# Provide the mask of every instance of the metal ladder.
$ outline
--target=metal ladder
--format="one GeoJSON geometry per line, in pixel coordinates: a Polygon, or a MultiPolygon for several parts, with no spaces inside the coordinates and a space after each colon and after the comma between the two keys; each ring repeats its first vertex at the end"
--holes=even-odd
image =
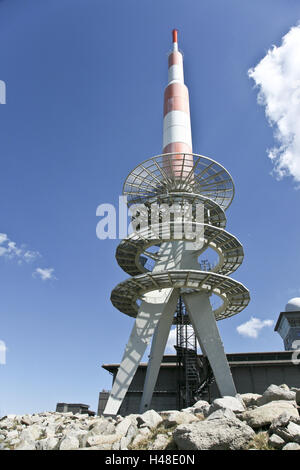
{"type": "Polygon", "coordinates": [[[176,315],[176,328],[177,332],[176,339],[177,339],[175,348],[177,355],[178,383],[178,409],[192,406],[198,399],[210,399],[209,392],[209,386],[214,380],[214,379],[207,357],[199,358],[197,352],[197,343],[195,333],[193,328],[189,323],[188,315],[181,297],[178,300],[176,315]]]}

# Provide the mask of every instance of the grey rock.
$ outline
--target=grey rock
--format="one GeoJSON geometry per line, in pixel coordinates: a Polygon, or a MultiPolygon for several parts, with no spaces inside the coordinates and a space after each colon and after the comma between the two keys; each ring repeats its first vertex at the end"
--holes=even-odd
{"type": "Polygon", "coordinates": [[[279,436],[275,434],[272,434],[269,438],[268,442],[270,446],[271,446],[275,449],[280,449],[285,445],[285,441],[279,436]]]}
{"type": "MultiPolygon", "coordinates": [[[[109,435],[114,433],[115,431],[115,427],[113,423],[109,422],[107,425],[106,429],[102,431],[102,434],[109,434],[109,435]]],[[[99,433],[99,428],[97,427],[95,428],[93,428],[93,433],[99,433]]]]}
{"type": "Polygon", "coordinates": [[[17,438],[19,435],[18,431],[16,430],[11,430],[13,431],[9,431],[6,436],[6,440],[10,441],[17,438]]]}
{"type": "Polygon", "coordinates": [[[126,436],[126,437],[131,440],[129,442],[138,434],[139,430],[136,424],[131,424],[127,431],[126,436]]]}
{"type": "Polygon", "coordinates": [[[238,417],[247,423],[248,425],[255,429],[263,427],[268,426],[272,423],[272,421],[279,417],[282,413],[286,412],[290,417],[298,417],[298,412],[294,405],[290,402],[281,400],[279,401],[273,401],[264,405],[243,413],[238,417]]]}
{"type": "Polygon", "coordinates": [[[120,450],[120,446],[121,442],[119,439],[119,441],[115,441],[112,445],[110,444],[111,447],[109,448],[112,450],[120,450]]]}
{"type": "Polygon", "coordinates": [[[36,445],[36,449],[39,450],[57,450],[58,448],[59,442],[59,438],[49,437],[37,441],[36,445]]]}
{"type": "Polygon", "coordinates": [[[149,444],[148,449],[149,450],[163,450],[166,448],[170,441],[170,437],[164,434],[158,434],[155,439],[153,443],[149,444]]]}
{"type": "Polygon", "coordinates": [[[295,398],[297,405],[300,406],[300,390],[298,390],[294,393],[296,393],[295,398]]]}
{"type": "Polygon", "coordinates": [[[234,413],[231,409],[219,409],[211,413],[207,418],[207,420],[220,419],[235,419],[236,417],[234,413]]]}
{"type": "Polygon", "coordinates": [[[283,384],[279,385],[279,387],[287,391],[291,390],[290,389],[290,387],[286,384],[283,384]]]}
{"type": "Polygon", "coordinates": [[[97,420],[97,422],[96,423],[91,425],[90,427],[90,431],[95,435],[102,434],[111,434],[115,432],[115,428],[114,424],[110,421],[104,418],[100,419],[102,420],[97,420]]]}
{"type": "Polygon", "coordinates": [[[289,423],[291,419],[290,413],[284,412],[283,413],[276,417],[271,423],[270,428],[270,432],[276,433],[278,429],[280,429],[286,427],[289,423]]]}
{"type": "MultiPolygon", "coordinates": [[[[186,412],[194,414],[195,410],[193,406],[185,408],[184,408],[179,411],[186,412]]],[[[165,412],[160,412],[160,414],[163,413],[165,412]]],[[[171,410],[169,411],[173,411],[175,410],[171,410]]]]}
{"type": "Polygon", "coordinates": [[[245,407],[241,401],[237,398],[229,396],[226,396],[222,398],[215,399],[211,405],[208,411],[208,415],[219,409],[229,409],[234,412],[243,412],[245,409],[245,407]]]}
{"type": "Polygon", "coordinates": [[[99,424],[106,422],[110,422],[110,420],[106,417],[102,417],[104,416],[98,417],[97,415],[97,417],[91,420],[87,420],[89,423],[89,428],[91,429],[99,424]]]}
{"type": "Polygon", "coordinates": [[[20,443],[21,442],[20,439],[16,438],[13,439],[9,441],[9,445],[14,447],[20,443]]]}
{"type": "Polygon", "coordinates": [[[206,415],[210,407],[210,405],[207,401],[201,400],[199,400],[193,405],[192,410],[193,408],[193,413],[202,413],[205,415],[206,415]]]}
{"type": "Polygon", "coordinates": [[[79,442],[79,447],[85,447],[86,445],[86,440],[89,435],[90,435],[88,431],[86,430],[77,429],[73,429],[69,431],[64,433],[63,436],[66,437],[75,437],[79,442]]]}
{"type": "Polygon", "coordinates": [[[65,436],[60,443],[59,448],[61,450],[73,450],[79,448],[79,441],[76,437],[72,436],[65,436]]]}
{"type": "Polygon", "coordinates": [[[174,411],[170,411],[162,413],[161,414],[161,415],[163,419],[163,423],[166,428],[172,427],[176,425],[184,424],[188,424],[197,421],[199,419],[192,414],[187,412],[172,410],[174,411]]]}
{"type": "Polygon", "coordinates": [[[54,437],[56,433],[56,427],[57,427],[54,423],[50,423],[44,430],[45,437],[54,437]]]}
{"type": "Polygon", "coordinates": [[[119,449],[122,450],[128,450],[128,445],[130,442],[130,441],[127,437],[123,436],[120,441],[119,445],[119,449]]]}
{"type": "Polygon", "coordinates": [[[9,414],[8,413],[7,418],[13,420],[15,420],[19,417],[15,414],[9,414]]]}
{"type": "Polygon", "coordinates": [[[72,412],[63,412],[65,413],[60,413],[60,415],[61,415],[66,418],[66,417],[70,417],[74,415],[73,414],[72,412]]]}
{"type": "Polygon", "coordinates": [[[42,431],[42,427],[36,424],[32,424],[34,425],[29,426],[22,430],[22,431],[20,434],[20,438],[21,440],[30,441],[34,441],[41,437],[42,431]]]}
{"type": "Polygon", "coordinates": [[[4,417],[0,422],[0,429],[3,430],[11,430],[16,426],[16,422],[13,420],[7,417],[4,417]]]}
{"type": "MultiPolygon", "coordinates": [[[[115,428],[117,433],[124,435],[126,435],[128,430],[132,424],[133,420],[128,416],[129,417],[126,417],[121,421],[117,424],[116,428],[115,428]]],[[[135,420],[136,422],[136,419],[135,420]]]]}
{"type": "Polygon", "coordinates": [[[261,406],[270,402],[275,401],[283,400],[286,401],[291,401],[295,400],[296,396],[296,392],[290,391],[286,385],[276,386],[278,385],[271,384],[263,394],[261,398],[258,401],[258,406],[261,406]]]}
{"type": "Polygon", "coordinates": [[[300,450],[300,445],[296,443],[289,443],[285,445],[282,449],[283,450],[300,450]]]}
{"type": "Polygon", "coordinates": [[[120,441],[123,436],[119,434],[115,433],[111,435],[97,435],[91,436],[87,438],[87,442],[88,446],[96,446],[105,444],[112,445],[115,441],[120,441]]]}
{"type": "MultiPolygon", "coordinates": [[[[112,448],[111,444],[104,444],[96,446],[81,448],[75,450],[81,451],[98,450],[112,450],[112,448]]],[[[118,450],[120,449],[116,449],[114,450],[118,450]]]]}
{"type": "MultiPolygon", "coordinates": [[[[89,446],[88,442],[86,441],[90,438],[95,436],[92,431],[87,431],[89,432],[85,432],[85,434],[83,434],[77,437],[79,441],[80,448],[83,448],[89,446]]],[[[57,437],[60,435],[56,434],[55,437],[57,437]]],[[[97,437],[97,434],[96,435],[97,437]]]]}
{"type": "Polygon", "coordinates": [[[131,444],[134,447],[138,446],[147,439],[149,439],[151,435],[151,432],[149,428],[145,427],[144,428],[140,428],[138,431],[138,433],[133,440],[131,444]]]}
{"type": "Polygon", "coordinates": [[[161,416],[154,410],[149,410],[144,413],[138,416],[137,420],[139,427],[147,427],[151,429],[155,429],[163,420],[161,416]]]}
{"type": "Polygon", "coordinates": [[[64,426],[61,422],[60,424],[56,425],[55,430],[55,434],[59,434],[63,432],[65,428],[65,424],[64,426]]]}
{"type": "Polygon", "coordinates": [[[138,431],[137,425],[131,424],[127,430],[126,435],[127,436],[123,436],[120,440],[115,442],[112,447],[113,450],[128,450],[128,445],[130,444],[137,434],[139,430],[138,431]]]}
{"type": "Polygon", "coordinates": [[[41,422],[42,420],[43,422],[43,416],[37,415],[35,414],[31,416],[31,420],[33,424],[40,424],[41,422]]]}
{"type": "Polygon", "coordinates": [[[236,418],[228,419],[218,419],[217,424],[215,420],[208,420],[200,421],[187,425],[181,425],[173,432],[173,437],[177,445],[180,450],[239,450],[244,448],[255,434],[253,430],[246,424],[236,418]]]}
{"type": "Polygon", "coordinates": [[[240,395],[246,408],[250,407],[251,406],[257,406],[258,404],[258,400],[262,398],[262,395],[258,394],[250,393],[246,393],[240,395]]]}
{"type": "Polygon", "coordinates": [[[285,442],[295,442],[299,444],[300,444],[300,427],[298,424],[291,422],[290,421],[286,427],[278,427],[276,431],[276,435],[277,433],[281,438],[285,440],[285,442]]]}
{"type": "Polygon", "coordinates": [[[291,439],[292,441],[297,443],[300,444],[300,425],[297,424],[293,422],[290,422],[287,427],[287,431],[289,435],[290,435],[292,439],[291,439]]]}
{"type": "Polygon", "coordinates": [[[131,421],[133,425],[137,425],[137,418],[142,415],[138,414],[129,414],[131,415],[127,415],[127,419],[128,417],[131,421]]]}
{"type": "Polygon", "coordinates": [[[21,422],[22,424],[29,425],[33,424],[33,422],[30,416],[28,415],[24,415],[23,417],[22,415],[21,422]]]}
{"type": "Polygon", "coordinates": [[[13,450],[35,450],[36,448],[35,443],[31,441],[21,440],[19,444],[13,448],[15,449],[13,450]]]}

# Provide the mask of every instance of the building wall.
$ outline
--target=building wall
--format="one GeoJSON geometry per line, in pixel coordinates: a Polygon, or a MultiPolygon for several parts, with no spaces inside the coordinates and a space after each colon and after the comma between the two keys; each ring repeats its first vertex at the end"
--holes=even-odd
{"type": "Polygon", "coordinates": [[[57,403],[56,407],[56,411],[61,413],[72,412],[73,414],[80,413],[80,414],[91,413],[88,409],[89,407],[88,405],[80,404],[73,404],[61,403],[57,403]]]}
{"type": "Polygon", "coordinates": [[[105,390],[103,390],[99,393],[98,408],[97,413],[99,416],[102,415],[106,404],[109,397],[109,391],[105,390]]]}
{"type": "MultiPolygon", "coordinates": [[[[269,353],[254,353],[235,355],[228,355],[228,359],[235,384],[238,393],[253,393],[262,394],[270,384],[274,384],[279,385],[286,384],[290,387],[300,388],[300,365],[295,365],[290,361],[292,352],[269,353]]],[[[178,409],[178,372],[175,361],[175,358],[173,363],[165,364],[161,366],[158,378],[150,408],[158,411],[178,409]]],[[[146,371],[146,367],[140,366],[137,371],[123,402],[119,412],[123,416],[133,413],[139,413],[139,406],[142,394],[146,371]]],[[[210,387],[210,396],[212,400],[220,396],[216,385],[214,382],[210,387]]],[[[110,370],[115,376],[117,372],[117,366],[110,370]]],[[[170,361],[170,355],[166,360],[170,361]]]]}
{"type": "Polygon", "coordinates": [[[265,366],[259,365],[245,365],[232,367],[232,372],[238,393],[246,393],[248,392],[262,394],[270,384],[280,385],[285,384],[291,387],[300,388],[300,367],[293,364],[273,365],[269,364],[265,366]]]}
{"type": "MultiPolygon", "coordinates": [[[[153,397],[151,402],[150,409],[154,409],[157,411],[162,411],[168,409],[177,409],[177,372],[176,367],[169,368],[161,367],[158,377],[153,397]]],[[[141,398],[145,379],[146,371],[145,367],[140,367],[137,371],[120,409],[119,413],[124,416],[131,413],[139,413],[139,405],[141,398]]]]}

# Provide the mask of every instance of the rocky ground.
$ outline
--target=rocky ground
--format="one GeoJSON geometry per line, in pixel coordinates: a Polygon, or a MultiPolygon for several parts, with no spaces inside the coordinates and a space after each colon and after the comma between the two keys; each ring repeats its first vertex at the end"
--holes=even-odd
{"type": "Polygon", "coordinates": [[[251,393],[217,399],[210,403],[200,400],[191,407],[180,411],[170,411],[158,412],[150,410],[142,414],[133,414],[126,417],[117,416],[116,418],[92,417],[80,414],[49,412],[23,416],[13,415],[4,416],[0,420],[0,449],[5,450],[155,450],[167,449],[174,450],[223,450],[258,449],[273,450],[277,449],[288,450],[300,450],[300,418],[297,406],[300,402],[300,390],[290,389],[285,385],[272,385],[261,395],[251,393]]]}

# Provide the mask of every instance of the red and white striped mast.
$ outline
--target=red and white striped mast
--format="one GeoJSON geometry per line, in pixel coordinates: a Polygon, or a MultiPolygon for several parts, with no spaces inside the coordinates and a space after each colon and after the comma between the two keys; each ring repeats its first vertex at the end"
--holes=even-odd
{"type": "MultiPolygon", "coordinates": [[[[183,154],[192,154],[192,142],[189,99],[189,94],[188,89],[184,82],[183,57],[178,48],[178,32],[175,28],[172,32],[173,46],[168,58],[168,84],[165,89],[164,95],[163,132],[163,154],[173,153],[180,154],[172,156],[173,175],[177,173],[179,169],[176,170],[176,161],[180,160],[180,164],[182,165],[183,154]]],[[[184,156],[188,172],[193,164],[193,159],[191,155],[184,156]]]]}

